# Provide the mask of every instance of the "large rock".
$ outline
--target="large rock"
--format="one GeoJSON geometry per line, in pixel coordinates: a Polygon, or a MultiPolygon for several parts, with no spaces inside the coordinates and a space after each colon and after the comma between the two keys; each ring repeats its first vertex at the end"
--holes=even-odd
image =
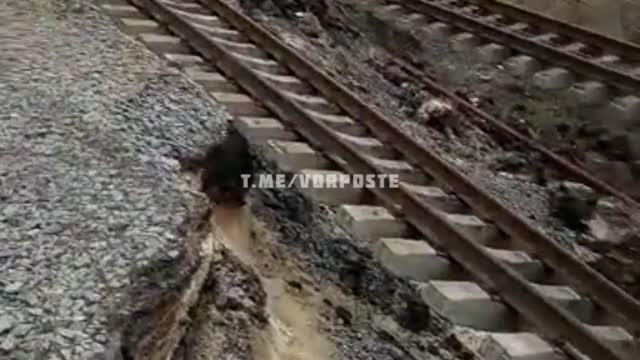
{"type": "Polygon", "coordinates": [[[448,102],[438,98],[430,97],[421,103],[416,112],[416,118],[418,122],[440,130],[456,126],[456,120],[454,116],[453,107],[448,102]]]}
{"type": "Polygon", "coordinates": [[[620,243],[624,240],[627,235],[633,231],[633,227],[632,221],[622,209],[615,199],[609,198],[603,198],[598,201],[593,213],[592,217],[588,222],[589,233],[594,241],[589,246],[593,251],[604,252],[609,251],[611,247],[620,243]]]}
{"type": "Polygon", "coordinates": [[[597,196],[592,189],[585,185],[567,181],[552,184],[550,188],[550,213],[557,218],[566,226],[577,231],[583,231],[587,229],[587,222],[591,217],[597,203],[597,196]]]}

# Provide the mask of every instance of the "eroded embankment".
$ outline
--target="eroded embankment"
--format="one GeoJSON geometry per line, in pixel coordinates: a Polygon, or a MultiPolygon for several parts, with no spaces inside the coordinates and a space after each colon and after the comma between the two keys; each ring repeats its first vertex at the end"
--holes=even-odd
{"type": "Polygon", "coordinates": [[[285,280],[299,277],[297,270],[282,259],[275,258],[268,248],[269,232],[252,218],[248,207],[234,208],[216,207],[209,220],[210,224],[201,223],[192,237],[205,240],[194,246],[199,255],[187,251],[180,262],[151,267],[146,271],[158,271],[158,277],[167,271],[181,273],[179,284],[172,288],[164,289],[149,287],[136,298],[143,305],[126,321],[127,325],[123,333],[122,350],[123,358],[140,359],[217,359],[233,355],[238,359],[330,359],[334,352],[332,344],[320,330],[315,307],[322,301],[285,280]]]}
{"type": "MultiPolygon", "coordinates": [[[[168,266],[166,271],[182,271],[181,283],[175,287],[148,291],[141,309],[123,323],[129,324],[124,332],[123,351],[126,359],[213,359],[226,358],[271,360],[290,359],[410,359],[436,355],[443,359],[472,358],[451,335],[447,324],[422,303],[414,286],[410,283],[390,275],[375,262],[366,243],[349,237],[336,226],[332,219],[332,210],[312,202],[294,189],[280,190],[255,190],[249,193],[246,205],[242,207],[214,206],[210,212],[189,227],[194,230],[189,253],[181,263],[168,266]]],[[[256,172],[278,172],[274,165],[258,158],[256,162],[256,172]]]]}

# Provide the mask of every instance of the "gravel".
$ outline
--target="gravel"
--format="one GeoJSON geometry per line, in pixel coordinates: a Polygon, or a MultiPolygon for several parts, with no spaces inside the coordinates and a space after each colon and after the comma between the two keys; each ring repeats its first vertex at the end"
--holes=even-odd
{"type": "Polygon", "coordinates": [[[181,252],[181,235],[177,228],[203,207],[202,197],[191,192],[179,173],[178,157],[200,150],[207,144],[217,140],[226,122],[226,116],[192,85],[143,48],[118,32],[112,22],[90,3],[36,1],[3,1],[0,7],[0,69],[0,200],[0,334],[0,358],[7,359],[44,358],[51,359],[88,359],[101,351],[108,340],[107,325],[114,308],[126,302],[127,294],[139,279],[131,275],[145,265],[161,260],[169,262],[181,252]]]}
{"type": "MultiPolygon", "coordinates": [[[[487,110],[512,109],[523,103],[530,114],[526,121],[541,121],[540,127],[550,127],[548,119],[559,118],[572,119],[571,109],[567,109],[561,100],[532,89],[525,89],[514,80],[504,75],[496,66],[479,63],[465,54],[450,50],[446,43],[422,39],[401,28],[393,28],[387,23],[357,9],[347,0],[325,1],[329,10],[318,11],[303,0],[291,2],[254,2],[262,5],[261,12],[249,7],[253,0],[242,0],[245,10],[292,47],[323,68],[332,70],[337,79],[398,125],[416,140],[443,157],[511,208],[517,211],[554,240],[581,258],[591,261],[597,256],[576,242],[582,235],[565,227],[549,213],[550,189],[522,176],[491,170],[496,160],[509,152],[484,132],[461,119],[449,129],[442,131],[424,125],[416,115],[417,108],[429,96],[416,87],[417,82],[390,65],[390,58],[396,55],[410,58],[414,62],[421,64],[443,82],[471,97],[476,97],[487,110]],[[290,8],[297,11],[312,11],[324,22],[318,36],[305,35],[306,24],[297,17],[279,14],[277,10],[290,8]]],[[[504,110],[508,119],[512,111],[504,110]]],[[[236,0],[228,0],[234,5],[236,0]]]]}
{"type": "MultiPolygon", "coordinates": [[[[334,321],[327,330],[341,355],[336,358],[360,360],[369,359],[375,360],[406,359],[416,358],[407,354],[406,351],[419,354],[418,358],[433,358],[429,349],[438,348],[438,359],[470,359],[474,357],[459,347],[455,347],[447,342],[452,325],[422,302],[415,283],[392,275],[374,260],[371,245],[361,239],[352,238],[338,225],[333,207],[314,203],[295,189],[257,189],[252,192],[252,209],[259,219],[267,224],[275,239],[288,250],[281,258],[294,259],[307,274],[339,289],[347,300],[338,304],[345,307],[344,312],[351,313],[347,318],[355,318],[346,326],[338,326],[334,321]],[[396,325],[392,326],[393,331],[401,336],[401,340],[392,340],[378,333],[388,331],[385,323],[390,320],[396,325]]],[[[281,173],[275,165],[262,159],[257,166],[258,173],[281,173]]],[[[326,289],[320,282],[319,288],[326,289]]]]}

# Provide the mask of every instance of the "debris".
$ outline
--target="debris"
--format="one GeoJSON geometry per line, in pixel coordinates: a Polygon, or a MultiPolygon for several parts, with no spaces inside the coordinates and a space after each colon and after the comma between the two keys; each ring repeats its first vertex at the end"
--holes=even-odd
{"type": "Polygon", "coordinates": [[[202,190],[212,202],[227,202],[242,205],[249,186],[244,183],[243,174],[253,175],[253,158],[251,154],[248,141],[234,128],[230,128],[226,138],[220,143],[211,146],[204,156],[188,158],[182,161],[182,169],[187,170],[202,170],[202,190]]]}
{"type": "Polygon", "coordinates": [[[597,202],[597,196],[590,187],[582,184],[566,181],[551,185],[550,209],[550,213],[557,218],[566,226],[571,229],[578,231],[585,231],[587,228],[587,222],[594,210],[597,202]]]}
{"type": "Polygon", "coordinates": [[[508,152],[501,154],[495,158],[491,164],[489,165],[492,170],[500,171],[511,172],[515,173],[521,170],[529,164],[529,159],[523,154],[519,152],[508,152]]]}
{"type": "Polygon", "coordinates": [[[405,328],[415,332],[423,331],[429,328],[431,319],[431,315],[430,308],[423,302],[410,298],[406,300],[404,309],[398,314],[397,322],[405,328]]]}
{"type": "Polygon", "coordinates": [[[423,102],[418,108],[416,115],[416,117],[420,123],[426,124],[441,130],[452,126],[450,120],[452,120],[453,108],[449,102],[436,98],[431,98],[423,102]]]}
{"type": "Polygon", "coordinates": [[[335,309],[335,314],[336,316],[342,324],[346,326],[350,326],[352,321],[352,315],[350,311],[344,307],[342,306],[336,306],[335,309]]]}
{"type": "Polygon", "coordinates": [[[487,82],[493,79],[493,76],[491,74],[487,73],[479,73],[478,76],[479,80],[486,82],[487,82]]]}
{"type": "Polygon", "coordinates": [[[589,233],[593,240],[588,245],[590,249],[599,252],[604,252],[609,251],[611,247],[622,242],[629,233],[632,228],[632,221],[626,213],[611,199],[603,198],[598,201],[593,213],[592,217],[588,222],[589,233]]]}
{"type": "Polygon", "coordinates": [[[398,65],[392,63],[388,63],[383,67],[381,67],[382,73],[385,79],[389,80],[392,83],[399,86],[403,86],[401,85],[410,82],[410,78],[406,72],[398,65]]]}
{"type": "Polygon", "coordinates": [[[314,14],[307,12],[302,13],[296,13],[299,19],[300,24],[300,28],[303,33],[308,36],[316,38],[322,34],[322,27],[318,18],[314,14]]]}

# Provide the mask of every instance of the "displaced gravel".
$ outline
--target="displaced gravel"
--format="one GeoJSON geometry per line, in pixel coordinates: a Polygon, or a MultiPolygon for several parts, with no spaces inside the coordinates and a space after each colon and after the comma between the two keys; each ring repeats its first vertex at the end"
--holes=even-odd
{"type": "MultiPolygon", "coordinates": [[[[108,340],[107,327],[111,311],[127,313],[127,294],[142,281],[143,267],[159,261],[170,262],[184,251],[180,240],[188,229],[177,230],[191,218],[199,216],[206,204],[202,197],[189,191],[185,182],[179,178],[177,157],[190,153],[217,139],[227,119],[194,86],[161,64],[157,58],[117,31],[112,21],[87,2],[3,1],[0,7],[0,119],[0,344],[0,359],[88,359],[101,351],[108,340]]],[[[171,282],[170,278],[156,280],[171,282]]]]}

